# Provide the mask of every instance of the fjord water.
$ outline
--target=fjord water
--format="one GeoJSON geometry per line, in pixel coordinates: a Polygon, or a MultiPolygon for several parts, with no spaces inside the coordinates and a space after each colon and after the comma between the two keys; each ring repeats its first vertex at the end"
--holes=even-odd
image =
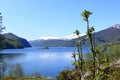
{"type": "MultiPolygon", "coordinates": [[[[74,51],[77,52],[76,48],[74,47],[51,47],[48,49],[43,49],[36,47],[32,47],[32,48],[16,49],[6,49],[1,51],[3,55],[4,54],[14,54],[14,56],[9,55],[3,59],[10,65],[18,63],[21,64],[21,65],[23,69],[26,74],[33,74],[31,73],[38,71],[36,72],[40,72],[41,75],[47,77],[54,77],[61,71],[65,69],[65,67],[68,67],[72,69],[73,67],[71,63],[72,59],[73,60],[71,56],[74,51]],[[15,55],[16,54],[18,55],[15,55]]],[[[83,47],[83,52],[85,53],[89,50],[85,47],[83,47]]]]}

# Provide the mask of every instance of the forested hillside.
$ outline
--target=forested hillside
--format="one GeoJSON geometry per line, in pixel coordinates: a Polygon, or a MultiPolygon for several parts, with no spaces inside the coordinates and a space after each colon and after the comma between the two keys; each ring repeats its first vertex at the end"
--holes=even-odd
{"type": "Polygon", "coordinates": [[[7,34],[3,34],[6,38],[14,40],[18,42],[24,47],[31,47],[31,46],[27,40],[23,38],[19,37],[12,33],[5,33],[7,34]]]}
{"type": "Polygon", "coordinates": [[[19,48],[24,48],[24,46],[23,46],[18,42],[14,40],[10,39],[7,38],[2,35],[0,35],[0,45],[1,43],[0,48],[4,49],[8,49],[19,48]]]}

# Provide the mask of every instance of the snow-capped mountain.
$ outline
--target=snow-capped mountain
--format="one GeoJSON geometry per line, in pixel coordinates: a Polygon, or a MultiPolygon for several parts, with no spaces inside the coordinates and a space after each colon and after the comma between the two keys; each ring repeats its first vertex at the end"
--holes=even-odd
{"type": "MultiPolygon", "coordinates": [[[[73,46],[74,43],[70,40],[72,40],[78,38],[78,36],[74,34],[73,34],[69,36],[59,37],[52,36],[42,37],[40,39],[29,41],[32,45],[33,46],[67,46],[65,45],[69,46],[73,46]]],[[[82,36],[86,34],[84,34],[79,35],[82,36]]]]}
{"type": "MultiPolygon", "coordinates": [[[[39,39],[37,40],[71,40],[77,38],[78,38],[78,36],[74,34],[71,35],[62,37],[50,36],[42,37],[39,39]]],[[[86,34],[80,34],[80,36],[84,36],[86,34]]]]}
{"type": "Polygon", "coordinates": [[[120,24],[116,24],[112,26],[107,29],[120,29],[120,24]]]}
{"type": "MultiPolygon", "coordinates": [[[[71,36],[57,37],[52,36],[44,37],[39,38],[41,39],[30,41],[30,42],[32,46],[50,46],[55,47],[58,46],[56,47],[61,46],[59,47],[64,46],[75,46],[76,37],[77,38],[79,37],[75,35],[69,35],[71,36]]],[[[100,44],[101,42],[101,44],[107,42],[105,41],[110,42],[120,42],[120,24],[115,24],[117,25],[114,25],[110,27],[109,27],[106,29],[93,33],[94,34],[95,42],[96,44],[100,44]]],[[[83,41],[82,45],[88,46],[89,44],[89,40],[87,39],[86,38],[85,34],[81,34],[83,35],[80,35],[83,41]]]]}
{"type": "Polygon", "coordinates": [[[44,37],[39,37],[41,38],[37,40],[49,40],[56,39],[60,39],[58,37],[52,36],[48,36],[44,37]]]}

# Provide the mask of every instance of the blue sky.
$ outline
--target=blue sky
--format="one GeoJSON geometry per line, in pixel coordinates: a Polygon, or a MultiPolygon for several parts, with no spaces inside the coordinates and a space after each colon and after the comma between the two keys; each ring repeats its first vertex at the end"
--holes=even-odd
{"type": "Polygon", "coordinates": [[[0,0],[0,12],[2,13],[3,19],[3,23],[5,27],[6,25],[6,30],[4,30],[4,33],[11,32],[17,35],[25,38],[29,40],[38,39],[41,37],[46,36],[56,36],[60,37],[70,35],[77,29],[80,30],[81,33],[85,33],[86,31],[86,24],[82,19],[80,15],[81,12],[86,9],[87,10],[91,11],[93,13],[90,17],[89,19],[90,21],[90,25],[95,27],[95,31],[99,31],[115,24],[120,23],[120,0],[0,0]]]}

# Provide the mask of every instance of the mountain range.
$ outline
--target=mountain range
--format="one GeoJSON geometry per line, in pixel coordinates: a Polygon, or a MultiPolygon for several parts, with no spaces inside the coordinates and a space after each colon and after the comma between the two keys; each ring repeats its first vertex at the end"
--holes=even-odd
{"type": "MultiPolygon", "coordinates": [[[[114,25],[109,27],[109,28],[96,32],[93,33],[93,36],[95,44],[99,44],[107,42],[114,42],[112,43],[116,42],[120,42],[120,24],[116,24],[114,25]]],[[[75,36],[75,38],[67,39],[56,39],[58,38],[54,39],[56,38],[52,39],[53,38],[47,39],[41,39],[29,41],[32,46],[39,46],[44,47],[45,46],[54,47],[58,46],[56,47],[60,46],[58,47],[64,47],[62,46],[67,47],[71,47],[75,46],[75,43],[77,39],[75,36]]],[[[82,36],[81,37],[83,41],[82,42],[83,47],[84,46],[88,46],[89,45],[89,41],[86,37],[86,35],[82,36]]]]}
{"type": "MultiPolygon", "coordinates": [[[[46,47],[44,46],[53,47],[71,47],[75,46],[75,43],[77,39],[77,36],[71,35],[72,36],[67,36],[62,38],[54,37],[44,37],[40,39],[36,40],[32,40],[28,42],[26,39],[19,37],[16,35],[12,33],[8,33],[0,35],[0,44],[3,44],[1,45],[0,46],[0,48],[7,49],[20,48],[31,47],[31,45],[33,46],[46,47]]],[[[114,25],[109,27],[109,28],[96,32],[93,33],[93,35],[94,41],[96,45],[98,44],[102,44],[106,42],[114,43],[115,42],[120,42],[120,24],[116,24],[114,25]]],[[[82,43],[83,46],[87,46],[89,45],[89,41],[86,37],[86,35],[82,35],[80,38],[83,40],[82,43]]]]}

